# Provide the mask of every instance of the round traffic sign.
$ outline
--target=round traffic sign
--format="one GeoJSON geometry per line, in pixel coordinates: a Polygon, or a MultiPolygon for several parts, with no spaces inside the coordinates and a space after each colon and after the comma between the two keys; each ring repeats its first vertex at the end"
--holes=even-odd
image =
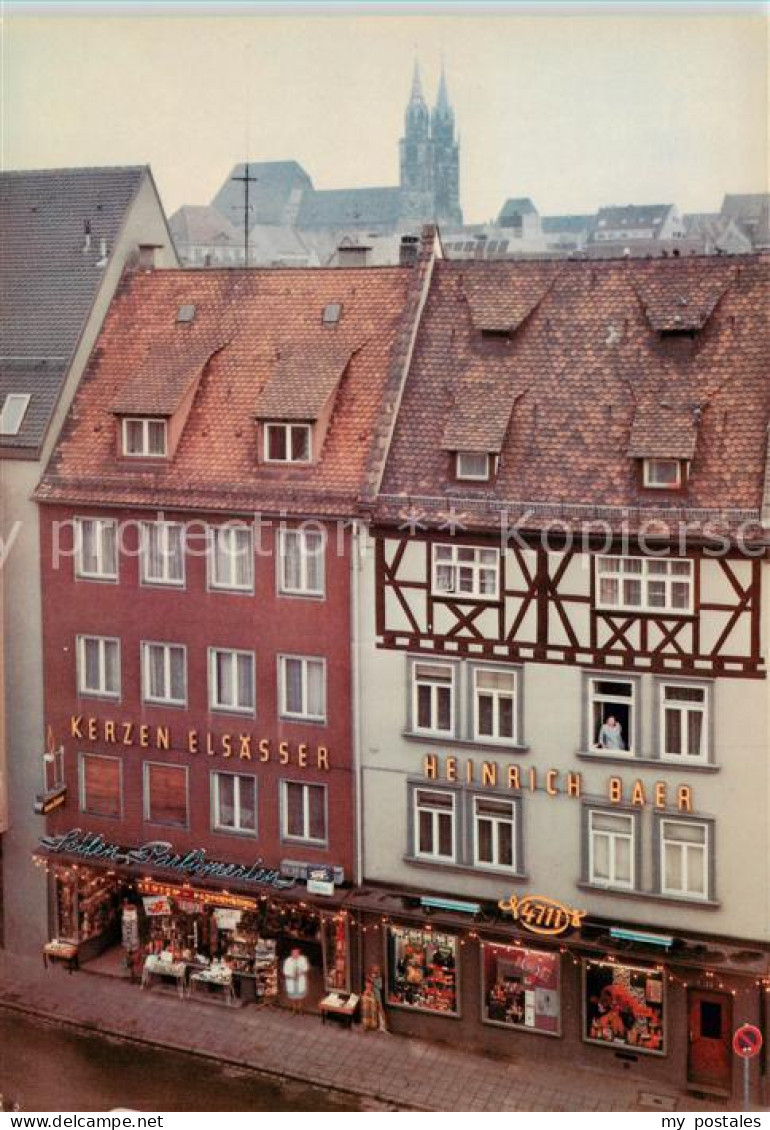
{"type": "Polygon", "coordinates": [[[745,1059],[750,1059],[759,1054],[763,1044],[763,1036],[759,1028],[750,1024],[744,1024],[735,1031],[733,1038],[733,1050],[739,1056],[745,1059]]]}

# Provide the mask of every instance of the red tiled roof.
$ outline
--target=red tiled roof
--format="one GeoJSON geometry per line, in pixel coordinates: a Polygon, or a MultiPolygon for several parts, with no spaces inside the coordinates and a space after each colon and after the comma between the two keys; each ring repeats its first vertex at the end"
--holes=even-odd
{"type": "Polygon", "coordinates": [[[112,306],[37,496],[42,501],[213,509],[247,512],[257,509],[286,509],[289,513],[349,514],[360,490],[395,343],[399,336],[413,268],[336,269],[161,271],[126,275],[112,306]],[[175,349],[186,329],[202,340],[219,334],[229,339],[205,368],[174,457],[160,467],[128,467],[115,460],[113,407],[155,349],[175,349]],[[332,343],[351,359],[339,384],[320,459],[309,466],[286,468],[258,464],[255,406],[276,372],[276,358],[287,345],[312,357],[332,343]],[[332,330],[321,323],[325,306],[341,302],[344,314],[332,330]],[[196,307],[192,325],[176,325],[177,309],[185,303],[196,307]]]}
{"type": "Polygon", "coordinates": [[[695,451],[700,410],[697,404],[686,403],[675,404],[664,394],[637,404],[633,418],[628,453],[631,458],[653,458],[691,460],[695,451]]]}
{"type": "MultiPolygon", "coordinates": [[[[543,287],[543,263],[525,262],[488,263],[437,262],[382,481],[375,517],[386,522],[413,520],[441,523],[451,508],[459,521],[473,528],[499,528],[499,512],[508,509],[510,521],[531,508],[534,527],[555,511],[607,517],[619,525],[625,508],[673,516],[674,508],[757,512],[761,505],[770,405],[770,258],[753,255],[725,262],[715,258],[561,262],[548,292],[509,340],[488,340],[477,329],[465,298],[469,292],[504,307],[508,290],[515,296],[543,287]],[[517,398],[495,481],[476,488],[455,483],[445,444],[448,423],[461,415],[466,373],[471,366],[516,389],[517,398]],[[686,451],[693,456],[686,494],[670,505],[640,486],[630,446],[642,434],[645,447],[659,429],[666,445],[673,439],[660,406],[664,402],[702,409],[695,449],[691,430],[686,451]],[[692,337],[667,338],[652,328],[638,296],[645,295],[649,312],[655,298],[683,293],[696,296],[699,311],[716,296],[706,326],[692,337]]],[[[478,410],[474,396],[470,397],[471,415],[478,410]]]]}
{"type": "Polygon", "coordinates": [[[112,411],[119,415],[170,416],[176,412],[193,384],[197,383],[206,365],[216,351],[226,344],[225,337],[214,341],[208,335],[203,339],[189,339],[190,330],[180,325],[178,336],[173,333],[169,335],[169,340],[152,346],[144,362],[140,364],[135,375],[120,388],[112,405],[112,411]],[[183,337],[186,329],[188,340],[183,337]]]}
{"type": "Polygon", "coordinates": [[[661,272],[643,272],[633,278],[633,284],[652,328],[658,332],[698,330],[704,326],[734,278],[737,269],[734,260],[726,261],[717,259],[687,258],[679,261],[675,269],[661,272]]]}
{"type": "Polygon", "coordinates": [[[441,443],[443,450],[484,454],[500,452],[508,429],[515,400],[522,390],[517,388],[516,378],[500,362],[490,357],[490,364],[485,365],[477,361],[460,378],[454,400],[449,412],[441,443]]]}
{"type": "MultiPolygon", "coordinates": [[[[260,419],[313,421],[317,419],[337,387],[350,360],[353,349],[350,343],[339,343],[322,339],[310,346],[296,347],[290,342],[279,350],[273,371],[259,395],[255,416],[260,419]]],[[[335,331],[326,330],[327,337],[335,331]]]]}
{"type": "Polygon", "coordinates": [[[559,265],[553,262],[531,264],[532,269],[520,277],[512,278],[503,271],[499,273],[503,286],[494,285],[496,266],[490,266],[488,277],[471,274],[462,279],[461,284],[470,309],[473,323],[477,330],[509,333],[518,328],[544,298],[558,273],[559,265]]]}

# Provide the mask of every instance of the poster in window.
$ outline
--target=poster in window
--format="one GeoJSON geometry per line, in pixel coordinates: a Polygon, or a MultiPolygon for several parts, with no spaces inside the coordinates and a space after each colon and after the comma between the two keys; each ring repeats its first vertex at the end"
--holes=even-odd
{"type": "Polygon", "coordinates": [[[486,1022],[524,1030],[558,1035],[560,1022],[560,954],[514,946],[483,944],[482,949],[483,977],[483,1017],[486,1022]]]}
{"type": "Polygon", "coordinates": [[[665,1054],[663,971],[598,961],[584,961],[585,993],[585,1028],[584,1037],[587,1041],[616,1047],[621,1046],[652,1054],[665,1054]]]}

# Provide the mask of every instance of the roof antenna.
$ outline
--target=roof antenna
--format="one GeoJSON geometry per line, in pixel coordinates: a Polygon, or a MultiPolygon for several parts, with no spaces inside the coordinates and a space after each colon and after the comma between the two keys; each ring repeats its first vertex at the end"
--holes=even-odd
{"type": "Polygon", "coordinates": [[[244,185],[244,264],[247,269],[249,266],[249,214],[250,210],[249,199],[249,185],[257,182],[259,178],[250,176],[250,168],[248,160],[245,165],[245,174],[242,176],[235,176],[231,178],[233,181],[242,182],[244,185]]]}

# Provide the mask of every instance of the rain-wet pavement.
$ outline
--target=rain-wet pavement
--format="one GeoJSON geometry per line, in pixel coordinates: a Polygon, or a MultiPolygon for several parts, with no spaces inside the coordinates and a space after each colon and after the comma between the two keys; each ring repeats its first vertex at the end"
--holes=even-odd
{"type": "Polygon", "coordinates": [[[143,1111],[357,1111],[365,1108],[352,1097],[293,1082],[285,1082],[248,1070],[236,1069],[210,1060],[98,1035],[34,1019],[0,1008],[0,1090],[7,1099],[18,1102],[23,1111],[68,1111],[101,1112],[120,1107],[143,1111]]]}

